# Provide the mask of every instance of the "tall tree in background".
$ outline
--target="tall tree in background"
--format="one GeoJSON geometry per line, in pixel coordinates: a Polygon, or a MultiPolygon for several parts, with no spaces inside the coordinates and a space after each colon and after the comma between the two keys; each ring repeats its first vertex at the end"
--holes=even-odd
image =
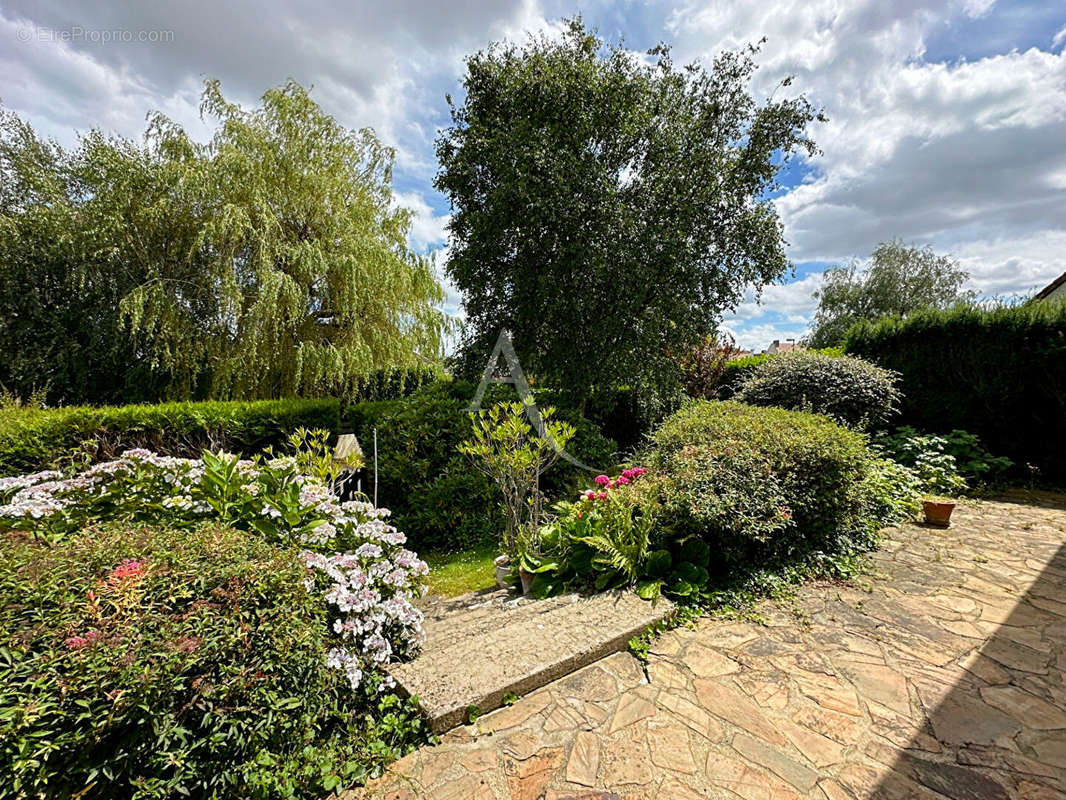
{"type": "MultiPolygon", "coordinates": [[[[94,153],[117,155],[120,151],[97,135],[88,136],[76,153],[68,153],[53,142],[40,139],[30,126],[13,114],[0,111],[0,385],[25,398],[41,390],[51,402],[106,402],[147,400],[160,390],[160,376],[150,369],[147,359],[124,329],[117,310],[122,298],[137,285],[144,275],[114,255],[113,230],[100,229],[90,207],[99,207],[98,175],[108,168],[102,163],[88,169],[94,153]]],[[[131,209],[140,207],[147,183],[130,168],[125,203],[131,209]]]]}
{"type": "Polygon", "coordinates": [[[71,153],[35,137],[27,126],[7,115],[4,131],[0,277],[22,279],[22,293],[0,294],[0,376],[23,393],[47,381],[52,401],[130,399],[128,375],[135,369],[156,378],[155,396],[261,397],[350,392],[378,371],[420,367],[439,359],[444,316],[437,307],[444,297],[428,260],[407,247],[410,212],[394,207],[391,185],[392,151],[380,144],[371,130],[348,131],[321,110],[302,87],[292,81],[263,95],[261,106],[247,111],[225,100],[216,81],[206,83],[201,111],[219,124],[209,144],[194,143],[181,128],[159,114],[152,117],[142,144],[90,132],[71,153]],[[17,350],[8,351],[7,327],[14,317],[23,340],[37,328],[41,353],[29,364],[17,350]],[[35,369],[56,354],[71,361],[83,356],[87,380],[79,384],[64,373],[35,369]],[[99,342],[102,351],[68,355],[90,339],[99,342]],[[51,298],[68,291],[61,314],[47,308],[51,298]]]}
{"type": "Polygon", "coordinates": [[[453,209],[448,274],[463,294],[468,323],[463,351],[480,370],[500,329],[510,329],[523,366],[583,401],[594,388],[625,384],[661,388],[677,385],[677,366],[668,354],[686,351],[713,330],[722,311],[737,304],[746,285],[763,286],[787,270],[779,220],[766,193],[775,187],[778,171],[798,150],[812,156],[816,149],[804,130],[818,116],[804,97],[758,103],[748,91],[756,49],[720,54],[709,71],[697,65],[676,68],[665,45],[652,50],[647,61],[620,47],[608,47],[576,19],[561,40],[531,39],[524,48],[499,43],[468,58],[463,105],[451,105],[452,125],[439,136],[437,188],[448,196],[453,209]]]}
{"type": "Polygon", "coordinates": [[[972,301],[977,293],[961,289],[969,275],[952,256],[935,254],[930,247],[907,246],[901,240],[878,244],[866,266],[855,263],[826,270],[821,288],[815,294],[819,301],[808,342],[810,347],[821,348],[841,345],[850,326],[861,320],[872,320],[886,316],[904,317],[923,308],[946,308],[959,302],[972,301]]]}

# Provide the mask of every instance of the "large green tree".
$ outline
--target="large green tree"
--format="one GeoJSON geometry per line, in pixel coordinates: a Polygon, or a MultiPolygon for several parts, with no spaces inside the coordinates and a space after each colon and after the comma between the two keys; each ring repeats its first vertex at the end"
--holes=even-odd
{"type": "Polygon", "coordinates": [[[696,65],[676,68],[665,45],[650,51],[647,58],[605,43],[576,19],[560,39],[532,38],[524,47],[497,43],[467,59],[462,105],[450,102],[452,123],[437,139],[440,168],[435,185],[448,196],[453,209],[447,273],[463,294],[467,320],[462,352],[472,371],[480,370],[501,328],[510,330],[523,367],[583,401],[595,388],[619,385],[677,386],[676,362],[669,354],[687,351],[713,329],[723,310],[736,305],[747,285],[760,286],[781,276],[788,268],[779,221],[769,197],[780,169],[797,151],[816,153],[805,128],[818,115],[804,97],[758,102],[749,91],[756,49],[722,53],[708,70],[696,65]]]}
{"type": "Polygon", "coordinates": [[[202,113],[217,125],[213,139],[201,144],[163,115],[152,116],[142,143],[91,131],[72,152],[37,138],[28,126],[9,115],[5,118],[0,260],[3,281],[18,277],[22,290],[0,294],[0,346],[6,364],[0,374],[17,391],[28,392],[34,372],[37,386],[47,382],[52,400],[122,400],[144,393],[156,396],[262,397],[327,393],[350,394],[367,378],[384,371],[427,366],[439,359],[444,317],[438,306],[444,297],[429,260],[407,247],[410,212],[396,206],[391,186],[392,152],[368,129],[353,132],[339,125],[294,81],[265,93],[257,108],[245,109],[225,100],[217,82],[209,81],[203,94],[202,113]],[[41,352],[29,363],[6,339],[13,319],[23,340],[36,328],[41,352]],[[66,371],[35,369],[50,358],[82,363],[83,382],[72,381],[66,371]],[[100,351],[77,352],[88,340],[98,343],[100,351]]]}
{"type": "Polygon", "coordinates": [[[938,255],[929,247],[908,246],[901,241],[895,240],[877,245],[867,264],[855,262],[826,270],[821,288],[815,293],[819,303],[808,339],[810,347],[821,348],[841,345],[850,326],[861,320],[873,320],[886,316],[905,317],[915,311],[928,308],[946,308],[958,303],[974,300],[976,293],[962,288],[969,275],[951,255],[938,255]]]}
{"type": "MultiPolygon", "coordinates": [[[[101,136],[89,136],[76,153],[66,152],[53,142],[40,139],[29,125],[10,113],[0,111],[0,385],[24,398],[42,391],[52,402],[150,400],[160,389],[161,376],[150,369],[147,358],[124,329],[117,309],[123,297],[136,286],[142,275],[114,256],[115,245],[109,231],[98,228],[90,208],[98,205],[96,172],[86,168],[95,152],[114,153],[101,136]]],[[[129,181],[126,204],[136,208],[143,199],[143,181],[129,181]]]]}

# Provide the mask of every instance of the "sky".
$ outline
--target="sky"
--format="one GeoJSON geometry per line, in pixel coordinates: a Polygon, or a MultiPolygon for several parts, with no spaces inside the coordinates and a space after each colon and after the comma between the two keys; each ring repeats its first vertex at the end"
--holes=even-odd
{"type": "MultiPolygon", "coordinates": [[[[70,146],[80,132],[94,127],[132,137],[143,135],[147,113],[160,110],[203,140],[211,134],[197,110],[204,78],[219,78],[227,98],[253,106],[264,90],[292,78],[313,89],[313,97],[342,123],[353,128],[370,127],[397,152],[395,183],[398,201],[416,212],[410,240],[416,249],[446,255],[448,204],[433,188],[435,136],[449,121],[446,93],[460,100],[464,57],[502,38],[521,42],[530,34],[559,35],[565,18],[580,14],[608,40],[641,52],[662,41],[673,46],[675,62],[711,62],[716,53],[765,38],[752,91],[765,98],[787,75],[829,118],[809,130],[822,153],[793,165],[776,200],[794,273],[728,311],[723,322],[741,346],[761,351],[774,339],[801,338],[818,303],[813,296],[827,267],[867,257],[879,242],[896,238],[954,255],[971,275],[969,286],[988,298],[1031,294],[1066,270],[1066,3],[1061,0],[766,0],[559,2],[555,0],[406,0],[323,3],[271,0],[212,2],[0,0],[0,102],[46,134],[70,146]]],[[[449,287],[446,309],[461,315],[461,297],[449,287]]]]}

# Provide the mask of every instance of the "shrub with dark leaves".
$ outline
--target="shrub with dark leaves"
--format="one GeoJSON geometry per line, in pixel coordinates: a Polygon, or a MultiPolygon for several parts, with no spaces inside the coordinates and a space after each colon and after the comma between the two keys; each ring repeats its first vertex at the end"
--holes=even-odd
{"type": "Polygon", "coordinates": [[[896,386],[897,374],[860,359],[846,356],[836,357],[810,352],[796,352],[782,355],[766,361],[746,376],[734,399],[751,405],[768,406],[825,414],[846,425],[861,429],[880,426],[896,414],[901,398],[896,386]]]}

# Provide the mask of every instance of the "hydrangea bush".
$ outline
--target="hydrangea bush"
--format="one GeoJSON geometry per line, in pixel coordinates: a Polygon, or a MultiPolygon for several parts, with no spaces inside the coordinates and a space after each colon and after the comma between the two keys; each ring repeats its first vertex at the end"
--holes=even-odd
{"type": "MultiPolygon", "coordinates": [[[[134,448],[113,461],[99,463],[68,477],[53,471],[0,479],[0,527],[26,531],[36,537],[56,541],[93,522],[117,520],[182,527],[214,520],[231,527],[254,531],[269,541],[300,546],[307,571],[306,589],[321,592],[330,609],[330,624],[337,643],[327,654],[329,664],[345,673],[354,690],[361,685],[368,670],[377,673],[390,660],[412,656],[424,640],[423,617],[413,601],[424,592],[428,566],[404,545],[407,537],[386,522],[389,512],[362,501],[341,501],[325,480],[305,473],[297,456],[245,460],[227,453],[204,453],[200,461],[164,456],[134,448]]],[[[379,684],[385,689],[391,684],[386,677],[379,684]]]]}

